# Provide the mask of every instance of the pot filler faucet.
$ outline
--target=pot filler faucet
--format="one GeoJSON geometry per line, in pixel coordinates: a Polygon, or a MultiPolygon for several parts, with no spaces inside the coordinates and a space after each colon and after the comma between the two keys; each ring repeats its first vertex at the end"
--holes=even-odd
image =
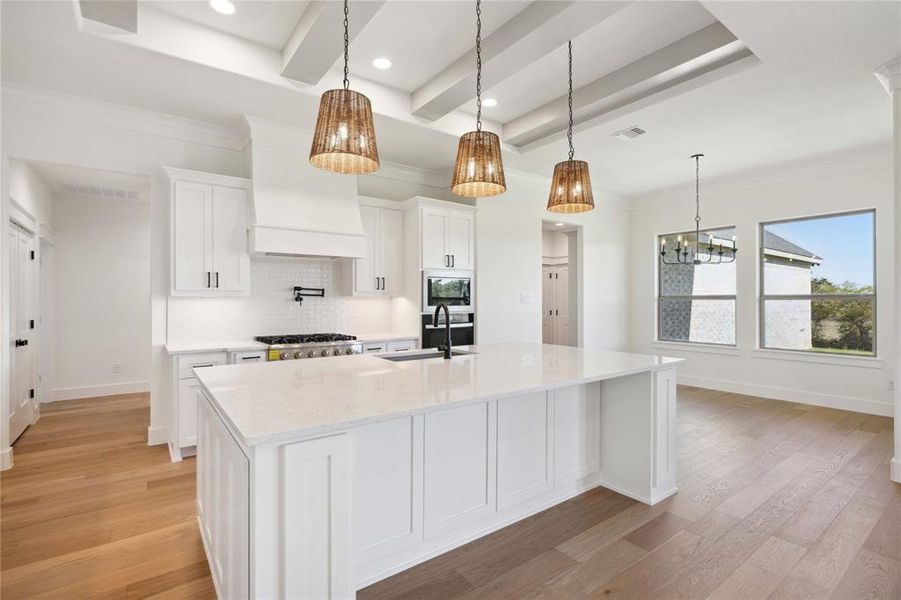
{"type": "Polygon", "coordinates": [[[445,340],[443,345],[438,346],[438,350],[444,353],[443,359],[451,359],[452,355],[451,338],[451,323],[448,306],[444,303],[439,303],[436,307],[433,319],[433,325],[437,327],[439,324],[439,314],[442,308],[444,309],[445,321],[445,340]]]}

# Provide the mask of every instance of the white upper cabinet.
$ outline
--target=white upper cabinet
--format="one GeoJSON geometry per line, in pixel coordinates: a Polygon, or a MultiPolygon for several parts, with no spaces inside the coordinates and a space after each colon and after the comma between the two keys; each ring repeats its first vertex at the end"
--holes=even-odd
{"type": "Polygon", "coordinates": [[[167,168],[165,170],[171,181],[171,296],[233,296],[250,294],[250,262],[247,248],[248,202],[250,184],[249,180],[167,168]]]}
{"type": "Polygon", "coordinates": [[[403,214],[399,209],[361,204],[360,211],[363,229],[366,236],[366,257],[354,259],[352,267],[352,294],[359,296],[394,296],[402,294],[402,254],[403,214]]]}
{"type": "Polygon", "coordinates": [[[422,269],[449,269],[472,270],[474,266],[474,215],[468,210],[449,209],[428,207],[421,209],[421,227],[422,269]]]}

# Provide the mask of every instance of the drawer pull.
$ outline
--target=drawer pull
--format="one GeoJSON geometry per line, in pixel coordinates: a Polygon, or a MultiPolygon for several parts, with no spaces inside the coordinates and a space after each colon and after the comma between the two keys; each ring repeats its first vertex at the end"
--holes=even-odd
{"type": "Polygon", "coordinates": [[[210,367],[215,365],[212,363],[209,364],[205,364],[193,365],[193,368],[197,368],[210,367]]]}

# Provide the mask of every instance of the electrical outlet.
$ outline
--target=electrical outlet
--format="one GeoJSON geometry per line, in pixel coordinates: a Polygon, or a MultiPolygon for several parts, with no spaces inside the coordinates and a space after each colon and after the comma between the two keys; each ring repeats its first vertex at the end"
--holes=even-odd
{"type": "Polygon", "coordinates": [[[535,302],[535,295],[530,293],[521,293],[520,298],[520,304],[531,304],[535,302]]]}
{"type": "Polygon", "coordinates": [[[121,364],[119,363],[114,363],[113,366],[113,373],[121,373],[121,364]]]}

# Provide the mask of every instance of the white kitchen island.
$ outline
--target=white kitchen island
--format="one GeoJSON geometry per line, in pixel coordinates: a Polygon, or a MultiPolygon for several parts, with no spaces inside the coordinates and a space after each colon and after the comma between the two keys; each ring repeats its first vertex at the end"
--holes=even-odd
{"type": "Polygon", "coordinates": [[[199,525],[219,598],[352,598],[360,588],[600,485],[651,505],[676,492],[676,359],[527,343],[465,346],[471,354],[398,363],[370,355],[214,367],[196,371],[200,384],[197,459],[199,525]]]}

